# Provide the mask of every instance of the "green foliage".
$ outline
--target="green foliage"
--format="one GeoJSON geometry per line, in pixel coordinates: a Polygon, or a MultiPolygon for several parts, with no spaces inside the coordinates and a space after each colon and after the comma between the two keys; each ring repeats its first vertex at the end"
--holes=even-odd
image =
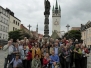
{"type": "Polygon", "coordinates": [[[21,38],[24,39],[22,38],[27,37],[29,40],[30,36],[28,33],[23,33],[21,38]]]}
{"type": "Polygon", "coordinates": [[[22,40],[20,39],[24,39],[24,37],[30,38],[30,35],[22,30],[18,30],[14,31],[10,31],[9,34],[9,39],[11,39],[12,38],[15,43],[17,39],[22,40]]]}
{"type": "Polygon", "coordinates": [[[21,30],[17,30],[15,31],[10,31],[9,34],[9,39],[11,39],[12,38],[15,43],[17,39],[21,39],[21,30]]]}
{"type": "Polygon", "coordinates": [[[69,38],[74,39],[78,39],[80,42],[81,38],[81,32],[77,30],[72,30],[68,32],[63,36],[66,37],[68,40],[69,38]]]}

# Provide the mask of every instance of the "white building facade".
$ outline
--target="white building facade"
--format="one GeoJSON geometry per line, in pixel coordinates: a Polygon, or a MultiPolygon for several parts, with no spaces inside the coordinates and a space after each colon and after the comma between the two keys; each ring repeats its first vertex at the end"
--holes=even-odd
{"type": "Polygon", "coordinates": [[[52,34],[55,30],[59,36],[60,38],[61,36],[61,25],[60,27],[61,23],[61,10],[60,5],[58,6],[57,0],[56,1],[56,6],[54,7],[53,5],[52,14],[52,34]]]}
{"type": "Polygon", "coordinates": [[[7,42],[8,38],[8,33],[9,29],[8,31],[9,25],[9,19],[10,15],[9,14],[4,8],[0,6],[0,39],[2,40],[6,40],[7,42]]]}
{"type": "Polygon", "coordinates": [[[8,41],[8,32],[13,31],[20,29],[21,21],[17,18],[15,17],[13,12],[7,8],[5,10],[1,5],[0,7],[0,43],[3,43],[1,41],[8,41]]]}

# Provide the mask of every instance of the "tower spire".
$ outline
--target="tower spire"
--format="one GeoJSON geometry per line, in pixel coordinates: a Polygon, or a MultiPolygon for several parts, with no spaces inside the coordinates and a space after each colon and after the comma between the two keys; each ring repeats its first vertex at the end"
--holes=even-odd
{"type": "Polygon", "coordinates": [[[37,23],[36,31],[38,34],[38,25],[37,23]]]}
{"type": "Polygon", "coordinates": [[[55,9],[58,9],[58,5],[57,0],[56,0],[56,4],[55,9]]]}
{"type": "Polygon", "coordinates": [[[59,4],[59,11],[61,11],[61,8],[59,4]]]}
{"type": "Polygon", "coordinates": [[[54,4],[53,7],[52,11],[54,11],[54,4]]]}

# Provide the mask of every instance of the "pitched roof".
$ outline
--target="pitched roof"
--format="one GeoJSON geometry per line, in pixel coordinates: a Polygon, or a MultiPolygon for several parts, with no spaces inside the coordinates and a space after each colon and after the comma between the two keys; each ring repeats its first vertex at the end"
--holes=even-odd
{"type": "Polygon", "coordinates": [[[71,30],[80,30],[82,28],[80,27],[72,27],[71,30]]]}
{"type": "MultiPolygon", "coordinates": [[[[20,25],[20,29],[22,29],[27,33],[29,34],[29,30],[22,24],[20,25]]],[[[32,35],[31,30],[30,32],[31,37],[32,35]]]]}
{"type": "Polygon", "coordinates": [[[51,36],[51,38],[55,39],[60,38],[58,34],[57,35],[56,31],[54,31],[51,36]]]}

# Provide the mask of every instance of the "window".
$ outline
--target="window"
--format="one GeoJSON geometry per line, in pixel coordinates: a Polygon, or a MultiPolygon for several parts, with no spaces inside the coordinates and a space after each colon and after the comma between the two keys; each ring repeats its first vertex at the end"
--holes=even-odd
{"type": "Polygon", "coordinates": [[[7,40],[7,36],[6,34],[6,38],[7,40]]]}
{"type": "Polygon", "coordinates": [[[84,31],[84,35],[85,37],[85,33],[84,31]]]}
{"type": "Polygon", "coordinates": [[[6,15],[6,10],[5,12],[5,17],[6,15]]]}
{"type": "Polygon", "coordinates": [[[8,25],[8,20],[6,20],[6,24],[8,25]]]}
{"type": "Polygon", "coordinates": [[[15,20],[13,20],[14,25],[15,24],[15,20]]]}
{"type": "Polygon", "coordinates": [[[5,31],[5,26],[3,26],[3,31],[5,31]]]}
{"type": "Polygon", "coordinates": [[[7,26],[5,30],[7,33],[7,26]]]}
{"type": "Polygon", "coordinates": [[[2,13],[2,9],[1,7],[1,11],[2,13]]]}
{"type": "Polygon", "coordinates": [[[3,14],[3,10],[2,8],[2,12],[3,14]]]}
{"type": "Polygon", "coordinates": [[[2,30],[2,24],[1,26],[1,32],[2,30]]]}
{"type": "Polygon", "coordinates": [[[2,33],[0,33],[0,38],[2,38],[2,33]]]}
{"type": "Polygon", "coordinates": [[[3,34],[3,40],[5,38],[5,34],[3,34]]]}
{"type": "Polygon", "coordinates": [[[9,16],[9,14],[7,13],[8,18],[9,16]]]}
{"type": "Polygon", "coordinates": [[[1,30],[1,24],[0,26],[0,32],[1,30]]]}
{"type": "Polygon", "coordinates": [[[13,30],[14,32],[14,28],[13,26],[13,30]]]}
{"type": "Polygon", "coordinates": [[[6,19],[4,17],[4,23],[6,23],[6,19]]]}
{"type": "Polygon", "coordinates": [[[7,13],[6,11],[6,15],[7,17],[7,13]]]}
{"type": "Polygon", "coordinates": [[[0,18],[0,23],[2,20],[1,19],[1,15],[0,18]]]}
{"type": "Polygon", "coordinates": [[[17,26],[17,22],[16,20],[16,24],[17,26]]]}
{"type": "Polygon", "coordinates": [[[5,10],[3,10],[3,14],[5,14],[5,10]]]}
{"type": "Polygon", "coordinates": [[[19,27],[19,22],[18,25],[19,27]]]}
{"type": "Polygon", "coordinates": [[[3,17],[1,15],[1,20],[3,23],[3,17]]]}
{"type": "Polygon", "coordinates": [[[17,30],[17,29],[18,28],[14,29],[17,30]]]}

